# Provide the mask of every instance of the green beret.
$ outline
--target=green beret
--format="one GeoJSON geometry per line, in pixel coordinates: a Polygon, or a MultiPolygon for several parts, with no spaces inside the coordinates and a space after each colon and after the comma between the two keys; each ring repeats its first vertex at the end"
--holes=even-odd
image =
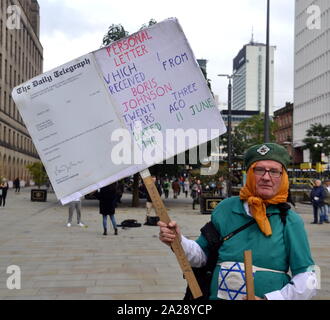
{"type": "Polygon", "coordinates": [[[275,143],[265,143],[250,147],[246,152],[244,156],[244,163],[247,171],[254,162],[266,160],[272,160],[280,163],[284,166],[285,170],[290,162],[290,157],[286,149],[282,146],[275,143]]]}

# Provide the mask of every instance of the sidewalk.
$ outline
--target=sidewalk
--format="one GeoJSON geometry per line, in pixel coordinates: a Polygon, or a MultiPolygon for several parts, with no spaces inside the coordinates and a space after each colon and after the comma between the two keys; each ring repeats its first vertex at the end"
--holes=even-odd
{"type": "MultiPolygon", "coordinates": [[[[0,208],[0,299],[68,299],[161,300],[182,299],[186,285],[176,258],[169,248],[158,240],[158,227],[144,226],[145,210],[144,206],[145,200],[141,200],[141,208],[130,208],[131,195],[125,194],[122,202],[117,209],[115,217],[118,224],[127,219],[135,219],[143,225],[139,228],[119,229],[119,235],[115,236],[111,227],[107,237],[103,237],[102,219],[98,212],[98,200],[82,200],[82,220],[89,228],[80,228],[74,219],[72,228],[67,228],[68,207],[60,204],[53,193],[48,193],[48,201],[44,203],[30,202],[30,189],[26,188],[19,195],[10,189],[7,199],[7,208],[0,208]],[[6,283],[10,274],[6,274],[7,266],[16,265],[21,268],[21,290],[8,290],[6,283]]],[[[330,241],[330,225],[309,225],[312,216],[311,207],[307,205],[298,205],[297,209],[306,223],[315,263],[320,266],[322,274],[322,287],[316,299],[330,299],[330,252],[328,248],[330,241]]],[[[194,239],[199,236],[199,229],[210,219],[210,215],[201,215],[198,210],[191,210],[191,199],[181,196],[177,201],[172,199],[164,200],[171,218],[179,223],[183,234],[188,237],[194,239]]]]}

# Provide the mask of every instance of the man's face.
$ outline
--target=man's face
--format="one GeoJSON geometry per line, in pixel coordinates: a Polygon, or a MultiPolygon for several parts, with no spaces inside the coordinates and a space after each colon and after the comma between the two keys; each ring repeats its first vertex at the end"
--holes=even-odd
{"type": "Polygon", "coordinates": [[[256,184],[256,195],[261,198],[265,200],[273,198],[278,192],[281,184],[282,175],[276,178],[276,172],[281,172],[284,170],[281,164],[275,161],[271,160],[260,161],[256,162],[256,165],[254,173],[256,184]],[[257,171],[261,172],[261,168],[267,170],[264,175],[256,174],[257,171]],[[271,169],[271,172],[267,171],[271,169]]]}
{"type": "Polygon", "coordinates": [[[315,180],[315,186],[317,187],[321,186],[321,180],[315,180]]]}

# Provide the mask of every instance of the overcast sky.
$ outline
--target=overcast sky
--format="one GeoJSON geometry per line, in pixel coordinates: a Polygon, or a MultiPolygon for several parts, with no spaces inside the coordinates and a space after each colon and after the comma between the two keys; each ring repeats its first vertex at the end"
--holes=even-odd
{"type": "MultiPolygon", "coordinates": [[[[209,78],[212,82],[212,88],[215,94],[219,95],[220,101],[227,102],[227,79],[216,77],[220,73],[232,73],[232,60],[242,47],[250,41],[253,27],[255,42],[266,42],[266,0],[205,0],[201,1],[191,0],[168,0],[164,1],[146,0],[127,0],[123,1],[103,0],[38,0],[40,6],[41,20],[41,42],[44,48],[44,71],[54,68],[73,59],[97,49],[101,46],[103,37],[111,24],[122,24],[129,33],[134,33],[152,18],[159,22],[167,18],[177,17],[197,59],[208,59],[207,69],[209,78]]],[[[286,101],[293,101],[293,59],[294,37],[294,0],[272,0],[271,5],[271,45],[276,45],[275,58],[275,78],[274,97],[275,109],[284,106],[286,101]]]]}

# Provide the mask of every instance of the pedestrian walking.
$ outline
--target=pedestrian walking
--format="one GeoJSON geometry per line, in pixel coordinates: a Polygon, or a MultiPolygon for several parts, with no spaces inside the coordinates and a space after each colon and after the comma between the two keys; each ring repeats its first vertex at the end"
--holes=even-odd
{"type": "Polygon", "coordinates": [[[71,227],[72,226],[72,222],[74,211],[76,211],[77,217],[77,224],[81,227],[87,227],[81,220],[81,198],[79,198],[69,203],[69,211],[67,227],[71,227]]]}
{"type": "Polygon", "coordinates": [[[186,199],[188,197],[188,193],[190,189],[190,183],[188,178],[186,178],[183,183],[183,188],[185,195],[186,199]]]}
{"type": "Polygon", "coordinates": [[[255,300],[304,300],[311,299],[316,293],[317,281],[307,236],[302,219],[289,205],[289,181],[287,170],[290,159],[286,149],[278,144],[270,143],[251,147],[245,154],[244,163],[247,170],[246,184],[241,188],[239,196],[231,197],[224,200],[213,211],[210,222],[202,229],[202,233],[196,241],[185,238],[181,233],[178,224],[173,221],[169,223],[159,222],[160,230],[159,237],[162,242],[169,245],[178,237],[192,267],[199,268],[205,266],[212,246],[203,230],[212,227],[224,240],[216,252],[212,280],[206,298],[231,300],[246,299],[246,286],[244,272],[244,251],[252,249],[253,259],[255,300]]]}
{"type": "Polygon", "coordinates": [[[191,196],[193,200],[192,206],[193,208],[193,210],[195,210],[195,206],[196,204],[200,204],[200,199],[202,192],[202,187],[201,182],[202,181],[198,180],[194,183],[193,184],[191,190],[191,196]]]}
{"type": "Polygon", "coordinates": [[[117,185],[118,184],[114,183],[100,189],[100,190],[94,193],[96,198],[99,200],[99,212],[102,216],[103,228],[104,230],[103,235],[106,236],[107,234],[107,217],[109,216],[113,227],[114,229],[114,234],[118,236],[117,222],[116,224],[115,216],[115,212],[117,199],[117,195],[116,193],[117,189],[117,185]]]}
{"type": "Polygon", "coordinates": [[[326,179],[324,182],[324,187],[325,195],[324,199],[325,207],[325,221],[326,223],[330,223],[329,219],[330,209],[330,179],[326,179]]]}
{"type": "Polygon", "coordinates": [[[315,180],[314,181],[314,185],[311,191],[310,195],[310,199],[312,203],[313,209],[313,215],[314,219],[312,223],[313,224],[322,224],[325,220],[325,205],[324,201],[325,197],[325,190],[321,184],[321,180],[317,179],[315,180]]]}
{"type": "Polygon", "coordinates": [[[223,189],[222,190],[222,196],[223,198],[227,198],[228,196],[228,184],[226,180],[224,179],[222,182],[223,189]]]}
{"type": "Polygon", "coordinates": [[[219,178],[216,186],[218,195],[221,197],[223,196],[223,183],[224,179],[222,176],[220,177],[219,178]]]}
{"type": "Polygon", "coordinates": [[[20,191],[20,179],[18,177],[13,181],[13,185],[15,189],[15,193],[19,193],[20,191]]]}
{"type": "Polygon", "coordinates": [[[172,182],[173,196],[174,199],[178,199],[177,198],[180,193],[180,185],[178,179],[174,179],[176,180],[172,182]]]}
{"type": "Polygon", "coordinates": [[[165,199],[168,199],[170,187],[170,183],[168,178],[166,178],[162,185],[165,197],[165,199]]]}
{"type": "Polygon", "coordinates": [[[7,180],[4,178],[1,183],[0,186],[0,208],[1,206],[5,207],[6,203],[7,191],[8,193],[9,186],[7,180]]]}

